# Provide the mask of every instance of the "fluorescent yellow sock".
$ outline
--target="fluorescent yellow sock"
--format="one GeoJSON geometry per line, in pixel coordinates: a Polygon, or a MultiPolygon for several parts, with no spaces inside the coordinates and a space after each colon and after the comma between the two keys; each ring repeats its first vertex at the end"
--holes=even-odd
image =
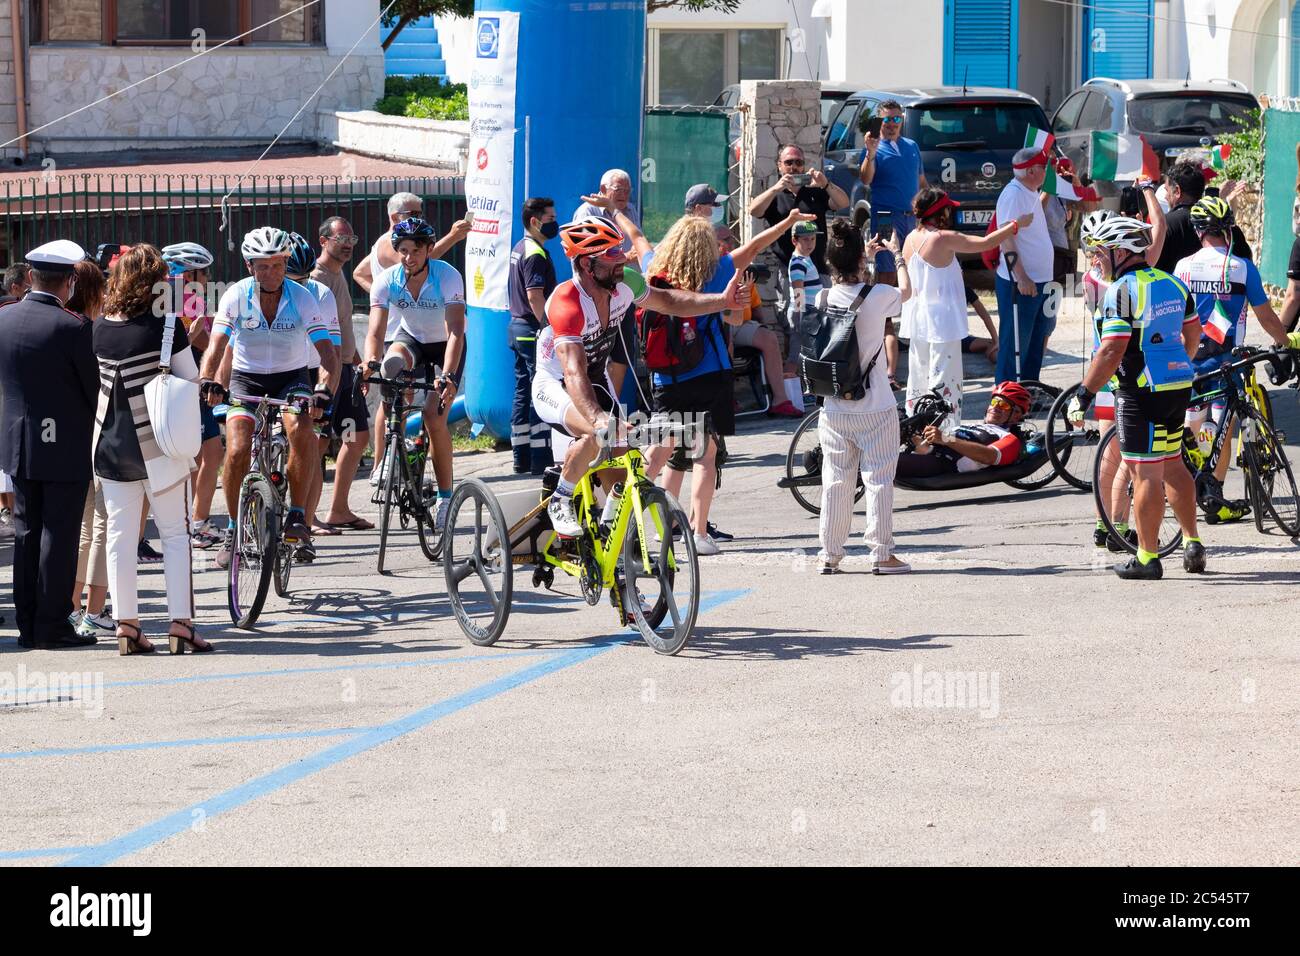
{"type": "Polygon", "coordinates": [[[1139,563],[1143,565],[1147,565],[1158,558],[1158,554],[1153,552],[1146,551],[1140,548],[1137,550],[1137,558],[1139,563]]]}

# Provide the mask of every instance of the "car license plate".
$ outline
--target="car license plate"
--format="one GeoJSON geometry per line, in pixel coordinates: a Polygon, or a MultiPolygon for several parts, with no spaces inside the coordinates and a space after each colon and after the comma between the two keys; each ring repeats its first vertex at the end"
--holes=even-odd
{"type": "Polygon", "coordinates": [[[959,213],[961,223],[969,225],[988,225],[992,220],[994,210],[961,210],[959,213]]]}

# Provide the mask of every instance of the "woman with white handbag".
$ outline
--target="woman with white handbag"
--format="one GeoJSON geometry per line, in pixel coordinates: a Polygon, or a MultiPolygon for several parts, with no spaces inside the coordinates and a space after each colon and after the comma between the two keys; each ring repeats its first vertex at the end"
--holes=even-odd
{"type": "Polygon", "coordinates": [[[201,439],[197,386],[198,373],[182,322],[166,310],[167,266],[157,248],[143,243],[123,254],[111,271],[104,318],[95,324],[93,341],[100,368],[100,394],[93,445],[94,471],[102,483],[108,519],[108,574],[120,654],[151,653],[156,649],[141,633],[138,611],[136,547],[140,520],[147,500],[160,533],[169,617],[169,641],[171,653],[212,651],[212,645],[198,636],[194,628],[189,515],[189,473],[201,439]]]}

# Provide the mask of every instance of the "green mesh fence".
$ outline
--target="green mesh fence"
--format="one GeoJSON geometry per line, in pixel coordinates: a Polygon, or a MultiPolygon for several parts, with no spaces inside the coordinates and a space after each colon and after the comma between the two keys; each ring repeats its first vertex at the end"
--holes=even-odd
{"type": "Polygon", "coordinates": [[[657,242],[676,219],[683,215],[685,194],[692,185],[706,182],[724,196],[728,193],[729,116],[724,111],[648,109],[644,118],[641,182],[642,227],[650,241],[657,242]]]}
{"type": "Polygon", "coordinates": [[[1264,205],[1262,251],[1260,258],[1261,276],[1266,283],[1279,286],[1287,285],[1286,271],[1289,255],[1295,239],[1292,227],[1292,210],[1296,194],[1297,172],[1296,144],[1300,142],[1300,113],[1268,109],[1264,117],[1265,126],[1264,205]]]}

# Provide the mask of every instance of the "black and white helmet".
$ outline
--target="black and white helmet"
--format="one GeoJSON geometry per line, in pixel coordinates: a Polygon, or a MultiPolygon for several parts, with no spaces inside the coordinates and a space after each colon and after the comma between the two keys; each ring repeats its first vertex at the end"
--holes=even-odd
{"type": "Polygon", "coordinates": [[[292,250],[291,240],[288,232],[274,227],[267,226],[255,229],[246,234],[242,242],[241,253],[244,259],[249,261],[260,259],[288,256],[292,250]]]}
{"type": "Polygon", "coordinates": [[[201,245],[190,242],[182,242],[164,247],[161,251],[164,261],[178,271],[186,272],[194,270],[206,269],[212,265],[214,258],[211,252],[201,245]]]}
{"type": "Polygon", "coordinates": [[[1103,209],[1088,213],[1082,220],[1080,228],[1080,240],[1086,244],[1091,237],[1096,235],[1101,226],[1116,213],[1103,209]]]}
{"type": "Polygon", "coordinates": [[[1098,223],[1090,231],[1085,224],[1081,226],[1081,240],[1086,248],[1122,249],[1133,252],[1144,252],[1150,245],[1150,233],[1152,225],[1136,218],[1119,215],[1112,215],[1098,223]]]}

